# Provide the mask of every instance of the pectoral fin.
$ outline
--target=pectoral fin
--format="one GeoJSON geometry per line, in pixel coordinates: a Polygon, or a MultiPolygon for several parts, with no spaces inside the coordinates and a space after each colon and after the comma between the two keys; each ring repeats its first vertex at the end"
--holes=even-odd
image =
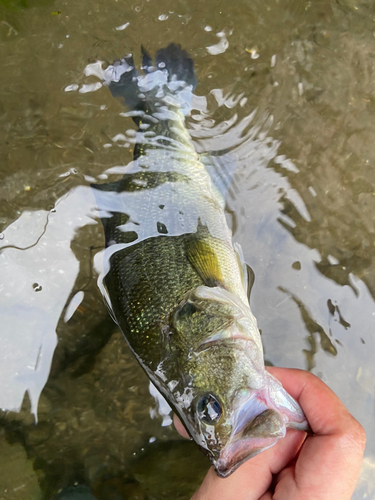
{"type": "Polygon", "coordinates": [[[240,271],[242,284],[246,294],[250,301],[250,294],[252,287],[254,283],[255,277],[253,270],[246,264],[243,253],[242,248],[239,243],[235,242],[233,245],[237,258],[240,271]]]}
{"type": "Polygon", "coordinates": [[[218,258],[214,248],[210,245],[209,241],[190,238],[187,243],[187,255],[190,262],[196,270],[202,279],[205,285],[210,287],[223,286],[223,277],[218,258]]]}

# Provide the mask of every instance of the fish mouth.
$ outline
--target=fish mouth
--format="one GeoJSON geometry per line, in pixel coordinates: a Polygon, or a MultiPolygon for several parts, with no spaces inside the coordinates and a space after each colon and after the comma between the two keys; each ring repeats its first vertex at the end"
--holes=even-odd
{"type": "Polygon", "coordinates": [[[222,452],[219,459],[213,463],[214,468],[217,475],[222,478],[225,478],[229,476],[239,467],[248,460],[265,450],[273,446],[277,442],[279,438],[259,438],[254,440],[253,438],[248,438],[238,443],[234,443],[222,452]]]}
{"type": "Polygon", "coordinates": [[[225,478],[232,474],[238,467],[251,458],[263,451],[271,447],[281,438],[285,436],[286,432],[286,427],[285,422],[281,414],[277,410],[267,409],[256,417],[242,430],[233,436],[223,449],[220,454],[218,459],[213,461],[214,468],[218,476],[225,478]]]}

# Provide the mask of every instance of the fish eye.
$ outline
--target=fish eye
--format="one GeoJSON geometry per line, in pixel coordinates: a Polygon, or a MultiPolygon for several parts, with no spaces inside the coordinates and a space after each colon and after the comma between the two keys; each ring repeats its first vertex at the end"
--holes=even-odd
{"type": "Polygon", "coordinates": [[[200,420],[205,423],[209,425],[213,425],[217,423],[220,419],[222,414],[222,408],[218,400],[210,393],[206,393],[199,398],[196,405],[198,415],[200,420]]]}

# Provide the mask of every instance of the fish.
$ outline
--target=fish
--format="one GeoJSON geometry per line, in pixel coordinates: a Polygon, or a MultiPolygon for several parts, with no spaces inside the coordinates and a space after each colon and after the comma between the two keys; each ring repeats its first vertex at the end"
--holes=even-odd
{"type": "Polygon", "coordinates": [[[285,391],[280,382],[265,370],[262,344],[256,320],[249,307],[247,271],[241,247],[234,242],[225,217],[225,198],[234,168],[226,168],[226,162],[209,163],[206,157],[197,153],[185,123],[197,81],[193,61],[178,43],[156,51],[154,60],[142,47],[142,72],[138,71],[131,54],[106,68],[103,79],[113,96],[123,102],[138,128],[135,134],[134,159],[119,180],[102,184],[93,184],[99,215],[103,224],[106,243],[102,271],[98,284],[112,315],[122,332],[132,352],[151,381],[176,413],[191,437],[209,458],[217,474],[225,479],[247,460],[273,445],[286,434],[287,427],[308,430],[306,419],[297,402],[285,391]]]}

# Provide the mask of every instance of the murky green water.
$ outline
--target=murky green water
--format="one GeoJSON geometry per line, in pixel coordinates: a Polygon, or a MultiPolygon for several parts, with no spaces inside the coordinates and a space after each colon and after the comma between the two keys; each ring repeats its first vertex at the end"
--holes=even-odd
{"type": "Polygon", "coordinates": [[[79,481],[92,487],[98,499],[118,498],[143,499],[189,499],[209,465],[193,444],[182,441],[171,427],[161,427],[161,419],[150,419],[150,408],[154,408],[147,381],[106,312],[97,289],[93,258],[103,245],[102,229],[95,216],[89,182],[116,175],[116,168],[131,162],[134,124],[98,78],[96,61],[111,62],[130,52],[139,57],[141,43],[152,52],[172,42],[180,43],[193,57],[199,82],[188,127],[199,152],[229,149],[237,159],[237,168],[228,200],[228,219],[255,277],[250,303],[262,332],[267,361],[277,365],[310,369],[331,386],[367,431],[368,442],[364,464],[354,500],[375,497],[374,363],[375,295],[374,237],[375,233],[375,6],[371,0],[274,0],[225,2],[167,1],[21,2],[0,0],[0,232],[0,328],[2,360],[0,364],[0,407],[6,410],[19,409],[27,389],[21,412],[3,411],[0,421],[0,499],[49,499],[61,488],[79,481]],[[29,409],[36,409],[39,397],[37,426],[29,409]]]}

